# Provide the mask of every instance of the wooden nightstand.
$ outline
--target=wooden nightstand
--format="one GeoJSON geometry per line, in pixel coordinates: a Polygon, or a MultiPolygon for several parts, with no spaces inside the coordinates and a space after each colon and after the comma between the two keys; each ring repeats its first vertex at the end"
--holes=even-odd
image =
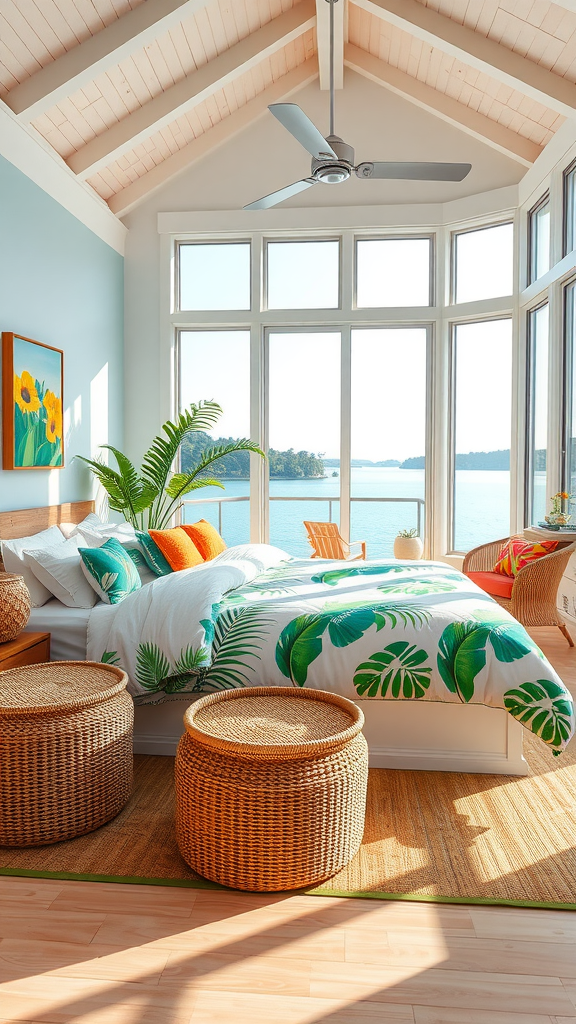
{"type": "Polygon", "coordinates": [[[22,632],[13,640],[0,644],[0,671],[32,664],[49,662],[50,658],[50,633],[22,632]]]}

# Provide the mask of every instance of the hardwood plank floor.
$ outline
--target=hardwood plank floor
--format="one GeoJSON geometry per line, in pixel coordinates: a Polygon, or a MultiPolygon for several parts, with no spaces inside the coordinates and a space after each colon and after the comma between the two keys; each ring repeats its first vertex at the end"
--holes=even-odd
{"type": "MultiPolygon", "coordinates": [[[[0,877],[0,1024],[255,1024],[488,1024],[576,1024],[576,912],[457,906],[319,897],[227,893],[217,891],[0,877]]],[[[555,631],[538,630],[533,633],[564,678],[576,690],[576,654],[555,631]]]]}

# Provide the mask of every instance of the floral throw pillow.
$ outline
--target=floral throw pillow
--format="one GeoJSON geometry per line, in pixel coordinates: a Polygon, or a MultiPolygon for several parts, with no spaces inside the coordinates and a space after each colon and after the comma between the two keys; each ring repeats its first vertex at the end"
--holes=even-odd
{"type": "Polygon", "coordinates": [[[529,542],[519,535],[511,538],[503,547],[499,553],[498,558],[493,571],[514,578],[522,568],[530,562],[535,560],[556,550],[558,541],[529,542]]]}

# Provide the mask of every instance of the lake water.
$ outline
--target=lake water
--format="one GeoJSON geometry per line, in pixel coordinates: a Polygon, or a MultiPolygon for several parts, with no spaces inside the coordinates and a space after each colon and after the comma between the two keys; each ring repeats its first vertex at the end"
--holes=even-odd
{"type": "MultiPolygon", "coordinates": [[[[464,551],[480,544],[509,534],[509,506],[510,474],[506,471],[472,471],[458,470],[456,474],[455,506],[456,510],[456,549],[464,551]]],[[[270,501],[270,542],[296,555],[305,556],[310,552],[302,520],[329,521],[329,498],[338,499],[339,479],[328,474],[326,478],[314,480],[271,480],[270,497],[322,500],[270,501]]],[[[351,540],[367,540],[368,558],[389,557],[393,554],[393,542],[398,529],[417,527],[417,504],[404,502],[351,502],[351,540]]],[[[351,469],[352,498],[424,498],[424,470],[401,470],[397,468],[367,468],[351,469]]],[[[222,504],[222,533],[229,546],[247,542],[249,538],[249,501],[222,504]]],[[[246,480],[224,480],[225,490],[211,487],[202,491],[202,496],[208,498],[248,496],[250,483],[246,480]]],[[[193,522],[201,518],[209,520],[218,528],[218,506],[204,503],[185,506],[184,522],[193,522]]],[[[333,499],[332,520],[339,522],[339,502],[333,499]]],[[[537,493],[545,491],[545,473],[536,483],[537,493]]]]}

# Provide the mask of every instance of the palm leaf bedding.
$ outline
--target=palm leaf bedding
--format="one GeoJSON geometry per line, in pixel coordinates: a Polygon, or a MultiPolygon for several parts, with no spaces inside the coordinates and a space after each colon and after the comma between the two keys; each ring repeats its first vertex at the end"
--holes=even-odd
{"type": "Polygon", "coordinates": [[[270,545],[246,545],[229,549],[207,564],[161,577],[114,606],[100,605],[92,613],[88,634],[88,658],[123,666],[129,675],[131,691],[137,703],[151,703],[224,689],[257,685],[289,685],[331,690],[354,700],[416,700],[479,704],[504,709],[559,754],[574,732],[574,710],[569,692],[523,627],[466,577],[442,563],[387,560],[350,563],[297,559],[270,545]]]}

